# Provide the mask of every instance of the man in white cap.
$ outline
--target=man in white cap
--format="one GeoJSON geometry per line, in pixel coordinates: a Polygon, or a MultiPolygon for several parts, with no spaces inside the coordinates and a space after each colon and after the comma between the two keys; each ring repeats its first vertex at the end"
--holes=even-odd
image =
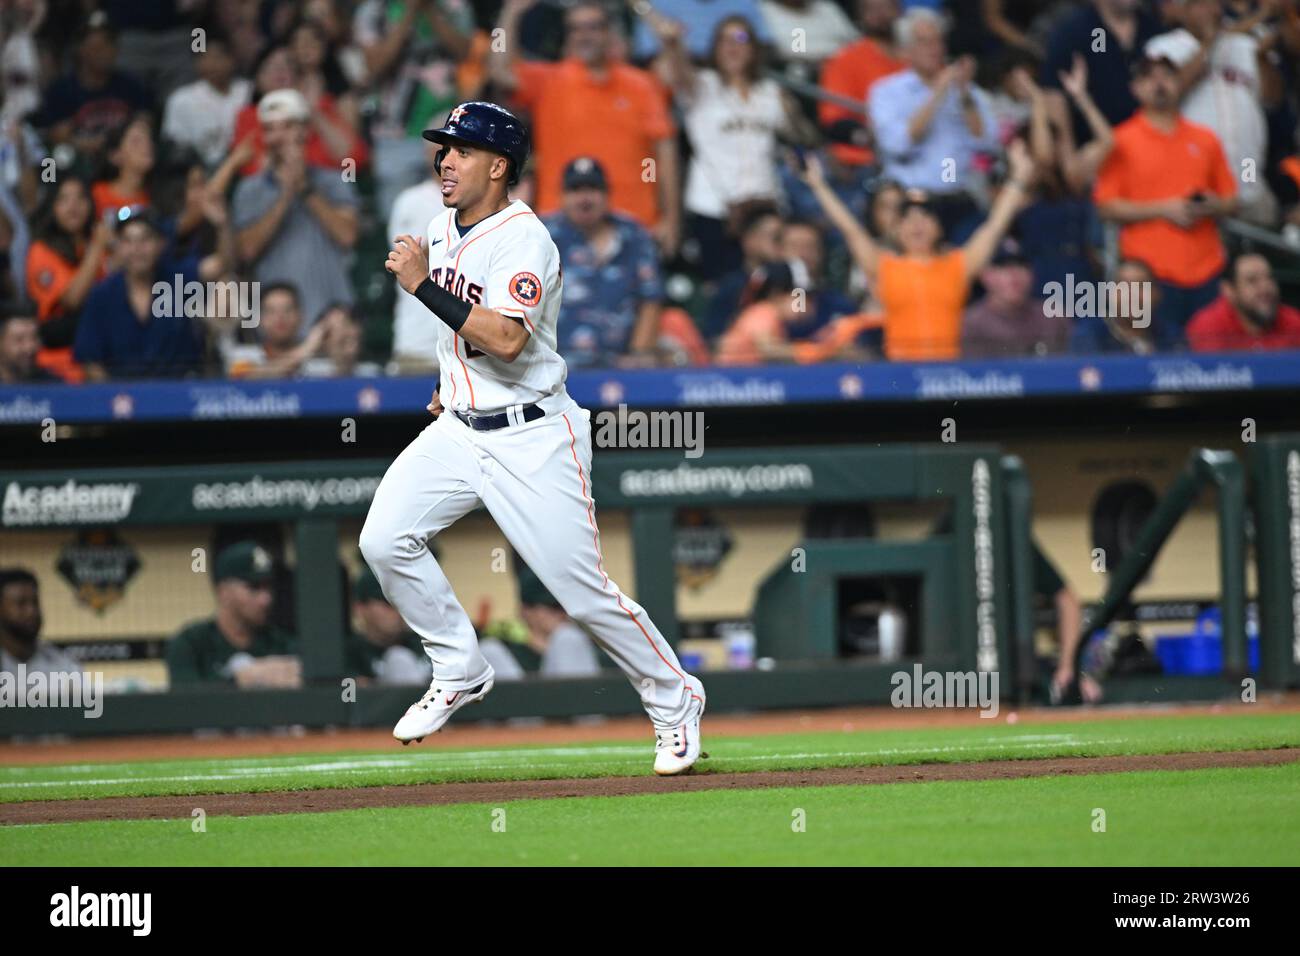
{"type": "Polygon", "coordinates": [[[241,255],[261,284],[290,282],[300,290],[304,332],[314,324],[326,308],[333,303],[351,304],[355,298],[348,275],[352,248],[358,236],[358,201],[353,184],[344,180],[344,172],[308,166],[304,151],[309,111],[307,101],[296,89],[284,88],[266,94],[257,106],[267,158],[263,167],[240,182],[234,194],[233,215],[241,255]]]}

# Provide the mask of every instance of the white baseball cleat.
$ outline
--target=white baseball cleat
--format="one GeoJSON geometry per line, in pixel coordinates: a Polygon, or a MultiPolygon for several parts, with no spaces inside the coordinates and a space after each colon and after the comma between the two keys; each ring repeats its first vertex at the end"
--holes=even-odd
{"type": "Polygon", "coordinates": [[[685,721],[672,727],[655,727],[656,753],[654,768],[656,774],[666,776],[687,773],[701,756],[700,720],[704,709],[704,702],[697,700],[685,721]]]}
{"type": "Polygon", "coordinates": [[[475,688],[458,691],[449,691],[438,688],[436,679],[428,691],[410,707],[394,728],[393,736],[407,746],[412,740],[419,742],[425,736],[436,732],[443,727],[454,712],[467,704],[482,700],[494,687],[494,679],[490,678],[475,688]]]}

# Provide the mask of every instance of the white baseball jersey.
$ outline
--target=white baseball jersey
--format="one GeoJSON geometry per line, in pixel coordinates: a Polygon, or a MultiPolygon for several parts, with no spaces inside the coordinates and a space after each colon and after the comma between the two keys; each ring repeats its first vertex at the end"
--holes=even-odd
{"type": "Polygon", "coordinates": [[[520,320],[531,336],[514,363],[506,363],[477,349],[434,316],[428,318],[438,326],[438,357],[441,376],[440,399],[448,409],[494,413],[513,405],[533,403],[563,390],[568,368],[556,350],[558,317],[562,296],[562,274],[558,249],[541,221],[527,204],[518,199],[463,232],[455,225],[456,210],[448,209],[431,219],[426,240],[431,279],[458,297],[520,320]]]}

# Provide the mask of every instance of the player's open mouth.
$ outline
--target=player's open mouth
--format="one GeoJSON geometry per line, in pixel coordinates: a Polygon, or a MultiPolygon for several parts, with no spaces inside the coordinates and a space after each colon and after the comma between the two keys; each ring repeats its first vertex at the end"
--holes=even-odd
{"type": "Polygon", "coordinates": [[[458,181],[454,180],[444,179],[442,181],[442,188],[444,192],[449,192],[456,186],[458,181]]]}

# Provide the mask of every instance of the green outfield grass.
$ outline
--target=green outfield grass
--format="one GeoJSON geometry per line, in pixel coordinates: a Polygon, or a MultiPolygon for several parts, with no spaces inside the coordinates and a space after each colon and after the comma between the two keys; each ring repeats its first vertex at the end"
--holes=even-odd
{"type": "Polygon", "coordinates": [[[206,833],[193,833],[190,820],[98,822],[0,828],[0,859],[16,865],[420,865],[455,866],[504,864],[613,865],[769,864],[1022,865],[1282,865],[1300,860],[1300,763],[1249,769],[1130,773],[992,781],[706,792],[605,798],[581,798],[273,816],[208,818],[206,833]],[[1106,832],[1093,832],[1096,809],[1105,810],[1106,832]],[[801,813],[806,831],[793,832],[801,813]]]}
{"type": "MultiPolygon", "coordinates": [[[[649,774],[653,745],[643,741],[471,750],[397,746],[380,752],[0,768],[0,802],[135,795],[178,795],[380,785],[649,774]]],[[[1002,717],[967,727],[907,731],[831,732],[727,738],[709,736],[705,721],[705,748],[712,756],[700,765],[705,771],[726,772],[966,761],[1300,747],[1300,717],[1294,714],[1252,713],[1245,709],[1208,716],[1170,715],[1100,719],[1087,722],[1008,725],[1002,717]]]]}

